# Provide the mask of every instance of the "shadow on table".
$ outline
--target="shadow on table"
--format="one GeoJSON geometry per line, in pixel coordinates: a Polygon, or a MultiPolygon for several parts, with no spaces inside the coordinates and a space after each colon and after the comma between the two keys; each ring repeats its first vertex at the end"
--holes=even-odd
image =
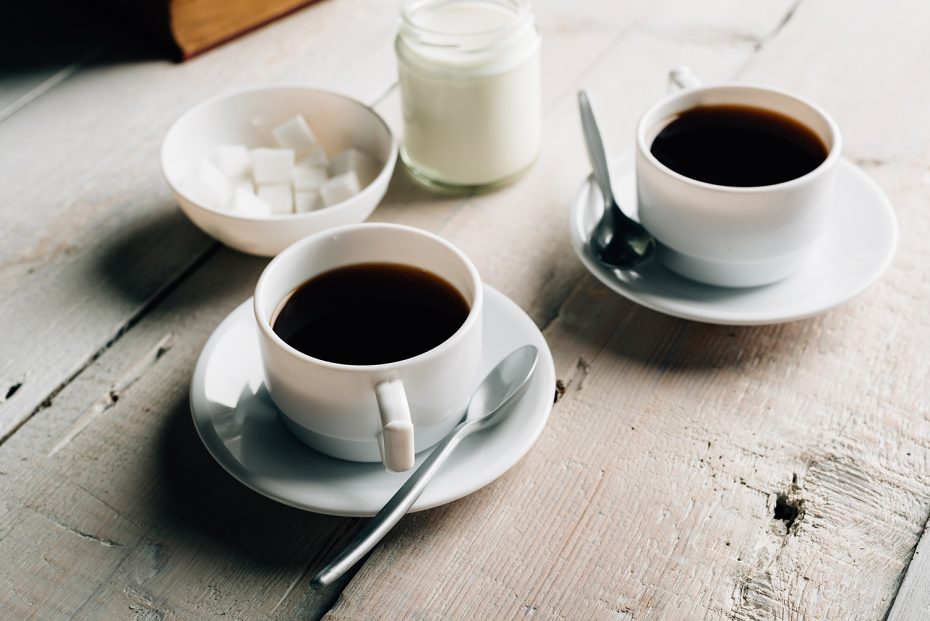
{"type": "Polygon", "coordinates": [[[237,482],[218,465],[207,452],[196,433],[185,395],[184,399],[169,411],[159,447],[159,460],[167,490],[158,505],[160,530],[168,534],[174,547],[189,547],[188,554],[195,555],[214,567],[241,567],[243,572],[262,575],[301,576],[290,599],[297,608],[312,611],[326,611],[355,572],[351,572],[325,590],[315,591],[309,587],[309,579],[360,527],[363,520],[320,515],[292,508],[264,497],[237,482]]]}
{"type": "Polygon", "coordinates": [[[236,290],[242,290],[242,300],[249,296],[259,274],[270,259],[243,254],[226,248],[199,231],[176,207],[167,205],[146,216],[134,216],[113,235],[101,240],[101,249],[93,266],[95,282],[103,283],[115,297],[138,306],[149,305],[188,279],[199,279],[197,285],[185,287],[184,295],[171,298],[172,312],[209,308],[210,304],[236,290]],[[222,259],[222,269],[216,268],[209,274],[199,274],[204,265],[219,253],[227,253],[222,259]]]}
{"type": "Polygon", "coordinates": [[[155,44],[146,34],[121,20],[105,8],[93,2],[75,2],[67,0],[39,0],[35,2],[11,2],[4,6],[3,31],[0,41],[0,90],[4,84],[28,79],[31,74],[42,76],[67,67],[77,62],[91,64],[114,64],[133,61],[163,59],[171,59],[171,49],[155,44]]]}
{"type": "Polygon", "coordinates": [[[561,324],[577,337],[603,347],[605,352],[665,371],[702,372],[731,368],[746,368],[777,364],[788,356],[797,355],[818,332],[818,318],[773,325],[753,326],[733,326],[709,324],[676,318],[643,307],[608,290],[592,277],[588,277],[583,290],[576,291],[575,298],[562,309],[561,324]]]}
{"type": "Polygon", "coordinates": [[[114,295],[133,304],[144,304],[178,274],[190,270],[190,266],[203,260],[203,256],[215,250],[216,244],[198,229],[174,206],[165,205],[146,210],[151,213],[143,214],[143,209],[132,209],[133,213],[111,233],[100,240],[94,270],[100,282],[108,286],[114,295]]]}

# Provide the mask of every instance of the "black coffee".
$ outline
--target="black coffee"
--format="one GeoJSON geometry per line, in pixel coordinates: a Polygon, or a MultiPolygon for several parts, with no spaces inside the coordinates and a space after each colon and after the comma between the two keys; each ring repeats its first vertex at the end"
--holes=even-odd
{"type": "Polygon", "coordinates": [[[651,146],[651,153],[667,167],[689,178],[717,185],[748,187],[772,185],[800,177],[812,171],[826,159],[829,150],[814,132],[797,121],[776,112],[754,107],[735,105],[698,106],[682,113],[659,132],[651,146]]]}
{"type": "Polygon", "coordinates": [[[470,310],[468,303],[457,289],[440,277],[420,268],[393,263],[365,263],[335,269],[321,274],[304,283],[286,298],[272,324],[274,332],[292,347],[312,357],[335,363],[358,365],[382,364],[410,358],[430,350],[450,337],[462,326],[470,310]]]}

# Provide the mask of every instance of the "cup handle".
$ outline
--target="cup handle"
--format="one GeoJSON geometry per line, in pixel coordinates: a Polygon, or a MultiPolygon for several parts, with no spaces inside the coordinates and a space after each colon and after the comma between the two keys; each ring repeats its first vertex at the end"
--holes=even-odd
{"type": "Polygon", "coordinates": [[[379,439],[379,446],[386,471],[401,472],[411,469],[414,464],[414,431],[407,399],[402,381],[397,379],[379,382],[375,387],[375,393],[380,413],[382,429],[379,439]]]}
{"type": "Polygon", "coordinates": [[[698,78],[693,75],[689,67],[683,65],[673,68],[669,73],[669,92],[699,87],[703,84],[698,78]]]}

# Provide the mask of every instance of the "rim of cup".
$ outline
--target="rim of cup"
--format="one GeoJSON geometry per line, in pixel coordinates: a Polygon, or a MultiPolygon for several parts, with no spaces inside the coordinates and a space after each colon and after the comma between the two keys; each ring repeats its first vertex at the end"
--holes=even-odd
{"type": "Polygon", "coordinates": [[[391,153],[380,169],[378,175],[354,196],[326,208],[326,210],[337,209],[362,196],[373,192],[377,181],[385,176],[392,175],[397,156],[397,139],[390,127],[381,115],[370,106],[352,97],[338,92],[291,83],[252,86],[212,96],[181,113],[170,125],[162,141],[159,152],[159,164],[162,175],[172,192],[182,197],[189,203],[199,209],[223,218],[251,222],[309,220],[318,218],[322,210],[271,217],[262,217],[248,216],[209,208],[194,200],[174,182],[167,172],[167,147],[169,140],[180,124],[188,118],[221,101],[256,92],[271,92],[283,90],[298,90],[317,93],[338,98],[367,110],[386,131],[391,143],[391,153]]]}
{"type": "MultiPolygon", "coordinates": [[[[288,354],[297,359],[330,369],[366,373],[374,371],[399,369],[416,363],[439,354],[455,345],[478,320],[478,316],[483,305],[483,287],[477,269],[466,255],[454,245],[437,235],[421,229],[404,225],[387,223],[356,223],[328,229],[299,240],[278,254],[264,269],[256,285],[253,297],[253,311],[260,328],[267,338],[288,354]],[[466,268],[475,290],[466,319],[451,336],[438,345],[413,357],[385,363],[366,365],[354,365],[333,362],[307,355],[288,344],[273,331],[270,319],[266,319],[259,302],[260,293],[267,281],[269,272],[302,248],[312,245],[325,238],[350,234],[356,230],[393,230],[419,235],[443,246],[454,254],[466,268]]],[[[318,272],[307,277],[295,286],[292,291],[306,282],[324,272],[318,272]]],[[[282,303],[283,299],[275,302],[275,309],[282,303]]],[[[448,282],[444,277],[437,275],[444,281],[448,282]]],[[[344,266],[353,265],[357,263],[348,263],[344,266]]],[[[450,283],[453,288],[459,289],[450,283]]]]}
{"type": "MultiPolygon", "coordinates": [[[[742,83],[716,83],[682,90],[671,93],[649,107],[639,120],[636,132],[637,148],[649,163],[664,173],[682,182],[699,188],[732,193],[752,193],[778,191],[809,182],[815,178],[823,175],[840,157],[842,146],[842,139],[838,125],[824,109],[805,98],[790,92],[774,88],[742,83]],[[828,129],[830,142],[826,158],[815,168],[801,176],[780,183],[760,186],[731,186],[709,183],[689,177],[675,171],[658,160],[651,152],[651,145],[646,144],[646,134],[664,119],[652,119],[656,110],[678,99],[683,99],[696,93],[720,91],[750,91],[773,94],[799,102],[818,116],[828,129]]],[[[746,104],[735,98],[730,102],[718,102],[722,105],[745,105],[771,111],[791,118],[822,139],[820,133],[806,123],[783,112],[774,106],[756,104],[752,103],[746,104]]],[[[674,112],[674,114],[702,105],[698,102],[674,112]]],[[[662,118],[670,118],[670,114],[662,118]]]]}

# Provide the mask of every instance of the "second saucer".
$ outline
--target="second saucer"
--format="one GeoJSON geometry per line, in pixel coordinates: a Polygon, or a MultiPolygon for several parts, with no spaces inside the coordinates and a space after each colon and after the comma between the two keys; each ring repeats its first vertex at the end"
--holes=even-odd
{"type": "MultiPolygon", "coordinates": [[[[610,270],[597,262],[587,249],[586,241],[599,219],[603,205],[593,180],[589,178],[581,185],[570,206],[570,235],[572,247],[587,270],[612,290],[638,304],[668,315],[701,322],[730,325],[763,325],[798,320],[822,313],[856,296],[877,280],[892,261],[897,243],[898,231],[894,212],[885,194],[862,170],[847,160],[841,160],[838,165],[835,193],[836,209],[832,210],[829,223],[812,259],[800,272],[772,285],[747,288],[727,288],[710,286],[686,279],[653,262],[628,271],[610,270]]],[[[633,153],[627,153],[612,162],[615,194],[620,205],[635,217],[637,198],[633,153]]]]}

